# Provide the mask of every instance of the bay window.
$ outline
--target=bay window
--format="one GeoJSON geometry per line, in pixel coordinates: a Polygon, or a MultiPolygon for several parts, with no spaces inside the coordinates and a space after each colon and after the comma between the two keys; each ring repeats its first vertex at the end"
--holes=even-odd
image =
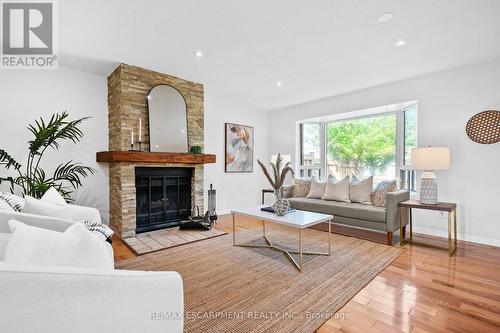
{"type": "Polygon", "coordinates": [[[373,176],[375,185],[385,180],[399,179],[399,187],[415,191],[416,177],[415,172],[409,169],[411,149],[417,146],[417,104],[413,102],[402,105],[382,107],[383,111],[376,112],[359,116],[348,116],[336,115],[337,119],[306,122],[299,123],[300,145],[299,143],[300,163],[298,170],[300,177],[310,177],[314,176],[319,179],[325,179],[329,176],[333,176],[338,180],[348,175],[363,179],[369,176],[373,176]]]}

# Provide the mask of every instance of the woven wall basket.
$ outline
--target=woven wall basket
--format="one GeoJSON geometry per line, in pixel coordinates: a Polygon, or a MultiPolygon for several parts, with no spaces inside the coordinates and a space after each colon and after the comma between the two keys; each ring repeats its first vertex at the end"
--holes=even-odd
{"type": "Polygon", "coordinates": [[[482,144],[492,144],[500,142],[500,111],[491,110],[487,110],[479,113],[470,118],[466,126],[466,132],[469,138],[473,141],[482,144]]]}

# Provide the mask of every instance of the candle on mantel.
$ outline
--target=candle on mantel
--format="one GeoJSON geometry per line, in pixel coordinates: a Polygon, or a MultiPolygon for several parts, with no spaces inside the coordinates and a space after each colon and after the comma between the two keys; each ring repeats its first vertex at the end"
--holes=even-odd
{"type": "Polygon", "coordinates": [[[142,120],[140,117],[139,122],[139,135],[138,142],[141,143],[142,141],[142,120]]]}
{"type": "Polygon", "coordinates": [[[134,142],[134,132],[132,128],[131,133],[131,146],[133,146],[134,142]]]}

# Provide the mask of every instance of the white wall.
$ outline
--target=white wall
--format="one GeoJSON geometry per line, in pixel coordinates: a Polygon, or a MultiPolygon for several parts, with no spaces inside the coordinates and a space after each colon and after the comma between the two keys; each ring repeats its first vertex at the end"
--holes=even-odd
{"type": "MultiPolygon", "coordinates": [[[[437,172],[439,179],[439,199],[443,201],[453,201],[458,203],[458,226],[459,238],[475,242],[500,246],[500,220],[497,206],[500,202],[500,143],[493,145],[480,145],[469,140],[465,133],[465,126],[468,119],[476,113],[488,109],[500,110],[500,60],[432,74],[316,101],[278,110],[271,111],[269,121],[273,126],[269,133],[270,144],[269,149],[270,154],[279,152],[292,154],[297,162],[295,154],[295,139],[296,121],[308,118],[363,109],[418,99],[419,110],[418,129],[419,146],[448,146],[451,151],[452,165],[450,170],[437,172]]],[[[447,235],[446,217],[434,212],[423,212],[415,214],[415,230],[441,236],[447,235]]]]}
{"type": "MultiPolygon", "coordinates": [[[[97,165],[95,161],[95,152],[108,149],[108,128],[107,85],[105,76],[96,75],[70,69],[61,68],[57,70],[37,71],[2,71],[0,78],[0,148],[9,152],[19,161],[24,163],[28,141],[31,135],[26,128],[36,118],[42,117],[46,118],[56,112],[67,110],[72,118],[89,116],[93,117],[82,126],[86,137],[77,145],[65,143],[58,152],[48,154],[43,166],[48,170],[53,170],[59,163],[71,159],[82,162],[97,169],[99,173],[85,180],[84,186],[76,192],[74,196],[76,203],[96,207],[100,210],[103,220],[108,221],[109,209],[108,165],[104,163],[97,165]]],[[[260,203],[260,191],[262,187],[268,187],[256,161],[256,157],[268,162],[267,140],[268,130],[267,123],[268,113],[248,109],[235,101],[231,102],[224,96],[224,92],[210,91],[210,86],[205,86],[205,152],[217,154],[217,163],[205,166],[205,184],[206,190],[212,182],[218,193],[218,214],[226,213],[232,208],[260,203]],[[224,173],[224,122],[231,122],[253,126],[255,130],[255,146],[254,173],[224,173]]],[[[0,190],[8,191],[8,186],[2,185],[0,190]]],[[[6,174],[5,170],[0,165],[0,174],[6,174]]]]}
{"type": "Polygon", "coordinates": [[[209,85],[205,85],[205,152],[217,154],[217,163],[205,165],[205,186],[207,190],[212,182],[217,191],[217,204],[218,214],[228,213],[230,209],[252,205],[260,203],[261,189],[269,187],[256,160],[258,157],[261,161],[269,162],[270,158],[268,151],[268,113],[247,108],[240,103],[232,102],[225,98],[224,93],[211,90],[209,85]],[[254,145],[254,171],[250,173],[224,173],[224,126],[225,122],[246,125],[254,127],[255,140],[254,145]]]}
{"type": "MultiPolygon", "coordinates": [[[[73,196],[77,204],[92,206],[99,209],[104,221],[108,222],[109,201],[108,172],[107,164],[96,165],[95,158],[96,151],[107,150],[108,145],[107,90],[106,77],[68,69],[61,68],[56,70],[23,70],[1,71],[0,76],[0,148],[8,152],[21,163],[25,164],[28,142],[31,138],[31,134],[26,127],[40,117],[47,119],[54,113],[68,111],[71,119],[91,116],[82,126],[84,137],[78,145],[71,142],[65,142],[57,152],[48,151],[42,163],[45,170],[49,173],[53,172],[56,166],[71,159],[93,167],[98,170],[98,174],[91,176],[84,181],[84,185],[73,196]]],[[[6,174],[5,169],[0,165],[0,174],[6,174]]],[[[7,191],[8,185],[2,185],[0,190],[7,191]]]]}

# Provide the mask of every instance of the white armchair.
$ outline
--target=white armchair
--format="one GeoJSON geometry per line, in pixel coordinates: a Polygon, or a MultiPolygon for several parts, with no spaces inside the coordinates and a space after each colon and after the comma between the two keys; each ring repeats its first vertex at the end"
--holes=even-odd
{"type": "MultiPolygon", "coordinates": [[[[183,286],[181,276],[175,272],[153,272],[114,270],[107,271],[87,268],[64,266],[41,266],[13,264],[3,261],[3,247],[9,237],[10,229],[7,222],[12,219],[34,226],[62,232],[75,222],[44,216],[22,213],[0,211],[0,299],[0,327],[2,332],[114,332],[183,332],[183,286]]],[[[88,207],[72,206],[72,217],[79,220],[98,211],[88,207]]],[[[107,242],[111,256],[113,249],[107,242]]]]}

